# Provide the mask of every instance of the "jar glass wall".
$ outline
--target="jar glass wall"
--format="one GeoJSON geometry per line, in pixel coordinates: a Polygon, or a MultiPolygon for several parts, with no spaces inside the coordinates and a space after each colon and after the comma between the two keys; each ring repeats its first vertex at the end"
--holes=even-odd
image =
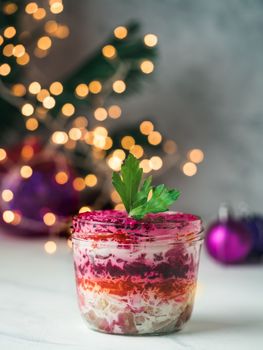
{"type": "Polygon", "coordinates": [[[200,250],[203,238],[201,220],[195,215],[171,212],[158,214],[151,214],[141,221],[130,218],[126,213],[111,210],[83,213],[75,217],[73,221],[73,250],[79,307],[82,315],[92,329],[113,334],[157,334],[173,332],[181,329],[191,315],[194,299],[199,261],[200,250]]]}

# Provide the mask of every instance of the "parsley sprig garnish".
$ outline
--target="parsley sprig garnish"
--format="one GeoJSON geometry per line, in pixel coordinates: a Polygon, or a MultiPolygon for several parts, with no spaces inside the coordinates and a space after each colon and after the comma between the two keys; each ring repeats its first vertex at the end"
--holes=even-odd
{"type": "Polygon", "coordinates": [[[170,205],[180,197],[180,192],[176,189],[169,189],[164,185],[152,186],[152,176],[146,178],[141,186],[143,172],[139,165],[139,161],[130,153],[122,166],[120,173],[113,172],[112,183],[121,198],[129,216],[133,217],[137,219],[142,219],[147,213],[155,213],[167,211],[170,205]]]}

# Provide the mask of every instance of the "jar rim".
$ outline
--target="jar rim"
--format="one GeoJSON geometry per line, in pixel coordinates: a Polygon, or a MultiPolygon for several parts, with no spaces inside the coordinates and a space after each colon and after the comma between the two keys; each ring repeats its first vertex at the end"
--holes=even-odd
{"type": "Polygon", "coordinates": [[[171,241],[181,243],[188,241],[195,241],[203,239],[202,235],[203,229],[201,218],[197,215],[179,212],[168,211],[163,213],[149,214],[142,220],[137,220],[128,216],[127,212],[114,210],[97,210],[99,211],[87,212],[76,215],[73,219],[72,234],[73,239],[88,240],[117,240],[122,232],[122,243],[128,243],[150,241],[171,241]],[[128,234],[124,238],[123,233],[128,234]]]}

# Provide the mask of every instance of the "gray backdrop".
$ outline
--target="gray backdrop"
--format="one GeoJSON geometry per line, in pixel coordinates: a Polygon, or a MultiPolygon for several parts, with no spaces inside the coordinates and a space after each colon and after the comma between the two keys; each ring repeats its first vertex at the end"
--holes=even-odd
{"type": "Polygon", "coordinates": [[[263,1],[227,0],[128,0],[98,0],[94,1],[80,0],[66,0],[64,16],[71,28],[71,35],[69,39],[58,43],[42,72],[37,74],[44,75],[51,70],[57,78],[70,70],[105,39],[111,29],[132,19],[140,20],[143,25],[143,32],[155,32],[159,38],[160,57],[155,74],[144,86],[143,92],[122,101],[122,106],[125,111],[122,122],[138,120],[147,115],[155,118],[161,130],[169,137],[174,138],[183,154],[190,148],[199,147],[205,151],[205,162],[200,165],[197,175],[191,178],[185,177],[177,167],[164,175],[166,184],[179,187],[183,194],[177,205],[177,209],[196,212],[208,218],[215,216],[219,202],[228,200],[236,205],[241,201],[246,201],[252,210],[261,212],[263,163],[262,154],[263,139],[262,134],[263,89],[263,1]],[[63,57],[64,64],[61,70],[62,63],[53,59],[63,57]]]}

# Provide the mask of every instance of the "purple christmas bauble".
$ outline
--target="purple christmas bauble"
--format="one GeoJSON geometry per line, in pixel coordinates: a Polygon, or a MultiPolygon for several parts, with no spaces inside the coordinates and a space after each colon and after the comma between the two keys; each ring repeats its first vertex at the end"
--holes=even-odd
{"type": "Polygon", "coordinates": [[[21,165],[16,165],[10,168],[8,172],[2,176],[1,183],[1,191],[8,189],[12,193],[12,197],[10,201],[1,201],[1,208],[2,212],[15,213],[14,220],[3,220],[11,228],[13,233],[34,236],[45,235],[51,232],[58,232],[64,230],[69,217],[77,212],[79,205],[79,193],[73,188],[72,184],[75,177],[72,169],[64,158],[54,157],[54,160],[44,159],[36,155],[29,164],[30,168],[24,168],[30,173],[26,173],[21,177],[21,165]]]}
{"type": "Polygon", "coordinates": [[[245,224],[248,230],[250,231],[253,243],[252,248],[250,255],[250,257],[255,257],[255,258],[263,256],[263,218],[262,216],[258,214],[253,214],[255,215],[246,216],[241,219],[241,222],[245,224]]]}
{"type": "Polygon", "coordinates": [[[205,239],[205,243],[207,250],[212,257],[218,261],[225,264],[230,264],[243,262],[247,257],[251,250],[252,245],[252,241],[251,234],[243,224],[232,219],[228,219],[225,221],[218,221],[214,223],[208,228],[205,239]]]}

